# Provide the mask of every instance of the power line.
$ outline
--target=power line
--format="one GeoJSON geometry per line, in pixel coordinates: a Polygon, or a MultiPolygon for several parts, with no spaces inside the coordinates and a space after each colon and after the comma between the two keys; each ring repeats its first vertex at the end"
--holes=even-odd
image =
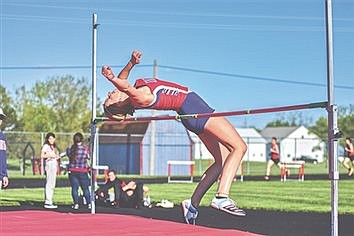
{"type": "MultiPolygon", "coordinates": [[[[169,69],[184,71],[199,73],[209,74],[221,76],[234,77],[248,79],[252,80],[256,80],[272,82],[277,82],[293,84],[304,85],[313,86],[324,87],[328,86],[326,84],[318,83],[305,82],[299,81],[287,80],[271,78],[263,77],[253,76],[238,74],[227,73],[210,71],[195,69],[171,66],[159,65],[160,68],[164,68],[169,69]]],[[[335,85],[334,88],[347,89],[354,90],[354,85],[353,87],[349,86],[335,85]]]]}
{"type": "MultiPolygon", "coordinates": [[[[79,65],[71,66],[66,65],[62,66],[8,66],[0,67],[0,70],[44,70],[69,69],[90,69],[93,67],[84,65],[79,65]]],[[[147,64],[145,65],[137,65],[137,67],[153,67],[153,64],[147,64]]],[[[123,67],[126,65],[113,65],[109,67],[123,67]]],[[[97,66],[97,68],[101,68],[103,66],[97,66]]]]}
{"type": "MultiPolygon", "coordinates": [[[[134,20],[136,21],[128,20],[118,20],[114,21],[105,21],[104,24],[107,25],[133,26],[155,28],[166,28],[187,29],[210,30],[224,30],[247,31],[262,31],[297,32],[321,32],[325,30],[322,25],[317,26],[301,25],[294,25],[290,27],[286,25],[264,24],[240,24],[200,23],[195,23],[187,22],[189,23],[173,22],[150,21],[142,20],[144,21],[134,20]]],[[[65,23],[82,24],[87,24],[86,19],[84,18],[75,18],[53,17],[44,16],[24,15],[19,15],[3,14],[0,18],[8,20],[27,21],[37,21],[65,23]]],[[[344,27],[337,26],[334,32],[340,32],[344,33],[353,32],[354,30],[352,27],[344,27]]]]}
{"type": "MultiPolygon", "coordinates": [[[[327,85],[322,83],[318,83],[299,81],[279,79],[274,78],[254,76],[248,75],[229,73],[220,72],[203,70],[188,68],[184,67],[180,67],[165,65],[159,65],[159,68],[181,71],[206,74],[213,75],[243,79],[263,81],[281,83],[293,84],[311,86],[322,87],[326,87],[327,85]]],[[[74,66],[14,66],[0,67],[0,70],[40,70],[73,69],[91,69],[91,66],[78,65],[74,66]]],[[[334,85],[335,88],[341,89],[354,90],[354,86],[334,85]]],[[[153,67],[153,64],[146,64],[144,65],[137,65],[137,67],[153,67]]],[[[116,68],[121,68],[125,65],[112,65],[109,67],[116,68]]],[[[97,68],[101,68],[101,66],[97,66],[97,68]]]]}
{"type": "MultiPolygon", "coordinates": [[[[180,16],[191,17],[215,17],[238,18],[266,19],[294,20],[324,21],[322,16],[315,17],[313,16],[302,16],[276,15],[278,16],[272,15],[250,14],[233,14],[223,13],[207,12],[209,13],[203,12],[204,13],[196,12],[191,13],[187,12],[166,11],[146,10],[141,10],[133,9],[135,10],[119,9],[114,9],[108,8],[110,9],[100,7],[100,11],[105,12],[126,13],[130,14],[147,15],[156,15],[177,16],[182,17],[180,16]]],[[[3,3],[3,5],[8,6],[20,7],[37,8],[59,9],[70,10],[76,10],[93,11],[97,9],[91,7],[82,7],[66,6],[52,5],[40,4],[12,3],[3,3]]],[[[354,18],[335,18],[336,21],[354,21],[354,18]]]]}

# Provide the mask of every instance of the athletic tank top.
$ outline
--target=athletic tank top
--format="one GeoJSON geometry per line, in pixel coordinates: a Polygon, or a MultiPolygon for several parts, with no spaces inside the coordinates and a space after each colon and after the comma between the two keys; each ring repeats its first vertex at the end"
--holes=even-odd
{"type": "MultiPolygon", "coordinates": [[[[138,88],[146,85],[154,96],[154,100],[146,107],[140,107],[140,109],[147,108],[158,110],[171,110],[178,111],[187,96],[188,92],[188,88],[171,82],[161,80],[154,78],[142,78],[135,81],[134,87],[138,88]]],[[[136,108],[139,109],[139,107],[136,108]]]]}
{"type": "MultiPolygon", "coordinates": [[[[354,156],[354,151],[353,152],[349,152],[348,151],[347,156],[350,157],[354,156]]],[[[350,149],[350,145],[346,144],[346,148],[349,149],[350,149]]]]}
{"type": "MultiPolygon", "coordinates": [[[[274,159],[279,159],[279,153],[271,152],[271,158],[274,159]]],[[[272,145],[272,149],[275,149],[275,145],[272,144],[271,147],[272,145]]]]}

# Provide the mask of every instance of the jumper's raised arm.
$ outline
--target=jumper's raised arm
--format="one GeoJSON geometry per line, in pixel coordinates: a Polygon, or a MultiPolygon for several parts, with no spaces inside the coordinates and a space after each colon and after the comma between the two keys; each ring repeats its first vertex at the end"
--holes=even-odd
{"type": "Polygon", "coordinates": [[[128,77],[131,70],[135,65],[140,63],[140,59],[142,55],[143,54],[139,51],[136,50],[132,52],[131,58],[129,62],[127,64],[122,70],[117,77],[123,80],[126,80],[128,77]]]}

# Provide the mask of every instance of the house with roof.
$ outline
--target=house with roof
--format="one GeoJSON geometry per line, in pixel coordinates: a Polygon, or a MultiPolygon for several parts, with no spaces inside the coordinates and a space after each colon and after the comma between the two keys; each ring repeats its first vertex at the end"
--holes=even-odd
{"type": "Polygon", "coordinates": [[[267,152],[269,152],[272,136],[277,138],[280,151],[280,159],[284,162],[291,161],[302,156],[307,156],[317,160],[319,162],[324,162],[324,157],[325,143],[316,135],[310,132],[307,128],[303,126],[297,127],[268,127],[262,130],[261,134],[265,140],[266,139],[268,143],[267,148],[267,152]]]}

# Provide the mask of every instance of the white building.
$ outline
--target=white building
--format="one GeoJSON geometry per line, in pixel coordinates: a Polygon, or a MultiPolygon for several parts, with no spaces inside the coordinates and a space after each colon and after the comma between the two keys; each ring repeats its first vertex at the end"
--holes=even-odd
{"type": "MultiPolygon", "coordinates": [[[[237,128],[237,130],[240,135],[246,143],[248,147],[248,149],[243,159],[245,161],[266,161],[266,147],[267,141],[253,128],[237,128]]],[[[193,159],[214,159],[210,153],[205,146],[198,137],[198,136],[191,132],[188,132],[191,139],[193,143],[193,159]]]]}
{"type": "MultiPolygon", "coordinates": [[[[281,161],[291,161],[295,158],[298,158],[302,156],[308,156],[315,159],[319,162],[324,162],[324,150],[325,144],[321,141],[317,135],[310,133],[308,129],[303,126],[298,127],[272,127],[266,128],[261,131],[261,134],[270,144],[272,137],[276,137],[278,141],[280,151],[280,155],[281,161]]],[[[268,150],[270,147],[268,144],[268,150]]]]}
{"type": "Polygon", "coordinates": [[[246,143],[248,148],[246,153],[243,159],[243,161],[254,161],[265,162],[267,157],[266,150],[267,140],[263,138],[259,132],[253,128],[237,128],[238,132],[246,143]]]}

